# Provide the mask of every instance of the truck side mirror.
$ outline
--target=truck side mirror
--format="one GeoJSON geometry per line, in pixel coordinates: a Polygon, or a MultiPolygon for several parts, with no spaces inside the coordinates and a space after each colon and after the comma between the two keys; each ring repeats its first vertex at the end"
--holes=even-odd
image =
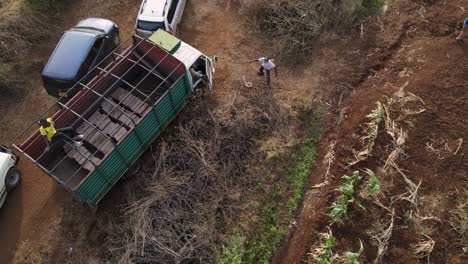
{"type": "Polygon", "coordinates": [[[218,56],[217,55],[213,55],[211,58],[214,62],[218,62],[218,56]]]}

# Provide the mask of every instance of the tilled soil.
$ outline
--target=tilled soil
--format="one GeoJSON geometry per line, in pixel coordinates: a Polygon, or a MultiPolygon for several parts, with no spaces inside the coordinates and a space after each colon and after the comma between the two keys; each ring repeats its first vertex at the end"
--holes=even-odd
{"type": "MultiPolygon", "coordinates": [[[[341,108],[342,123],[335,127],[336,119],[328,120],[329,128],[321,143],[320,152],[322,158],[329,152],[331,143],[335,142],[335,159],[329,169],[327,164],[321,164],[311,172],[309,188],[297,217],[297,226],[292,230],[288,240],[275,258],[274,263],[302,263],[318,244],[317,232],[325,232],[330,219],[325,213],[330,212],[328,208],[337,197],[336,187],[343,181],[340,177],[353,171],[369,168],[379,175],[378,170],[384,163],[393,144],[382,125],[373,150],[369,159],[350,167],[346,166],[347,159],[353,158],[352,148],[359,150],[364,124],[369,121],[365,116],[375,108],[377,101],[386,102],[388,98],[404,86],[404,91],[413,93],[424,101],[425,112],[404,119],[402,127],[409,133],[404,146],[404,154],[397,162],[401,170],[414,183],[421,183],[417,195],[417,209],[406,201],[395,204],[396,212],[395,224],[388,248],[381,263],[423,263],[429,260],[433,263],[463,263],[467,261],[458,233],[452,229],[453,211],[461,205],[466,207],[467,165],[466,153],[468,94],[467,88],[466,67],[468,45],[464,43],[456,43],[455,38],[459,32],[457,28],[465,15],[462,8],[468,6],[468,1],[416,1],[397,3],[378,19],[371,19],[363,24],[362,40],[349,40],[347,49],[349,53],[358,49],[361,61],[366,61],[360,75],[350,74],[349,88],[352,92],[341,108]],[[415,244],[432,239],[435,244],[429,257],[416,257],[414,251],[415,244]],[[311,187],[323,182],[327,169],[334,177],[327,186],[318,189],[311,187]]],[[[336,254],[359,249],[359,239],[363,241],[364,252],[360,263],[372,263],[377,255],[377,241],[372,237],[379,226],[387,226],[390,219],[389,212],[378,206],[370,199],[359,198],[350,208],[347,219],[330,227],[337,240],[336,254]]],[[[391,203],[391,199],[406,192],[407,184],[397,171],[388,175],[381,175],[383,193],[379,201],[387,205],[391,203]]],[[[353,36],[360,35],[358,30],[353,36]]]]}

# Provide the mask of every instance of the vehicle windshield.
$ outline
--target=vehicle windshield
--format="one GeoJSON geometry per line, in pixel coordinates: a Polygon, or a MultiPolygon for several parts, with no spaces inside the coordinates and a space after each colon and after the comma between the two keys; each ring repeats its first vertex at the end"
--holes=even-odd
{"type": "Polygon", "coordinates": [[[137,24],[137,28],[142,30],[149,31],[155,31],[160,28],[164,29],[164,22],[152,22],[140,20],[138,20],[137,24]]]}
{"type": "Polygon", "coordinates": [[[97,29],[91,28],[80,27],[82,28],[74,28],[69,31],[75,31],[89,33],[95,35],[100,35],[104,33],[105,32],[97,29]]]}

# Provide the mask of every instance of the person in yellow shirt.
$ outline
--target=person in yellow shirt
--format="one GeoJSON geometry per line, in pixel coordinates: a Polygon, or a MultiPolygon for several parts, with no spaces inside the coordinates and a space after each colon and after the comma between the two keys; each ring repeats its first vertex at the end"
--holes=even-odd
{"type": "Polygon", "coordinates": [[[56,130],[54,126],[54,122],[51,117],[46,119],[42,118],[38,122],[39,126],[40,124],[39,131],[43,137],[47,146],[46,150],[47,152],[50,148],[51,143],[55,143],[61,141],[71,145],[75,148],[80,147],[83,143],[84,136],[79,134],[73,127],[68,127],[57,129],[56,130]]]}

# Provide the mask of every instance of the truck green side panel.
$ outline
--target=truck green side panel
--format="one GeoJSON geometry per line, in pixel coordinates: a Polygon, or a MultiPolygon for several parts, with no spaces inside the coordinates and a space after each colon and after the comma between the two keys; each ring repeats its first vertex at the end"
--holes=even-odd
{"type": "Polygon", "coordinates": [[[92,206],[96,205],[146,149],[177,114],[182,108],[191,94],[191,88],[187,76],[184,76],[174,84],[172,88],[157,102],[153,108],[114,150],[74,192],[78,199],[86,202],[92,206]]]}

